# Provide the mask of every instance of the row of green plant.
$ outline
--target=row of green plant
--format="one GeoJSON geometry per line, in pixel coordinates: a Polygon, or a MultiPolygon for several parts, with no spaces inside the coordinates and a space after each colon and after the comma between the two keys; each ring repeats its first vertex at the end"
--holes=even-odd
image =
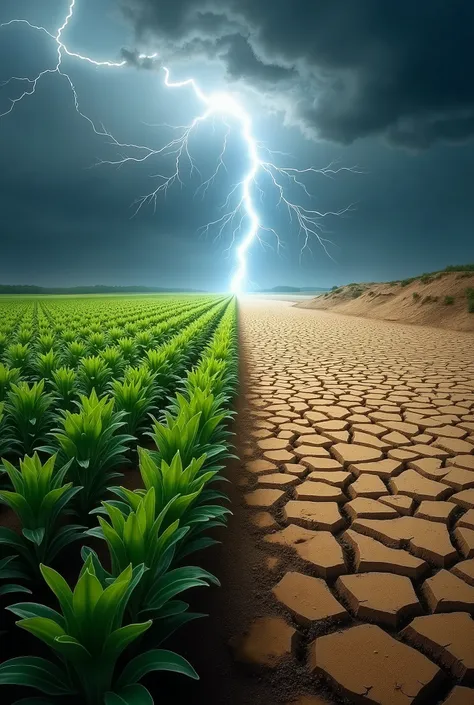
{"type": "Polygon", "coordinates": [[[80,358],[77,370],[64,366],[54,368],[54,352],[40,355],[39,382],[20,381],[23,369],[0,364],[0,401],[4,427],[4,439],[12,441],[3,453],[30,453],[45,442],[55,426],[61,426],[59,430],[71,438],[78,415],[82,415],[80,424],[86,423],[88,416],[102,418],[96,398],[109,397],[114,400],[114,410],[120,414],[127,434],[140,437],[149,426],[149,414],[161,408],[169,396],[173,394],[180,378],[195,362],[220,319],[227,304],[224,300],[186,318],[187,326],[158,348],[146,350],[141,361],[134,365],[136,359],[111,348],[99,355],[80,358]],[[85,405],[85,398],[90,398],[89,405],[85,405]],[[89,407],[93,401],[94,412],[89,407]]]}
{"type": "Polygon", "coordinates": [[[96,331],[104,331],[111,327],[123,327],[136,322],[145,329],[166,319],[167,317],[205,303],[210,297],[179,300],[151,299],[128,299],[119,304],[112,299],[52,299],[47,302],[35,300],[0,299],[0,332],[9,334],[17,327],[35,327],[35,334],[50,333],[55,334],[70,329],[75,333],[83,329],[91,328],[96,331]]]}
{"type": "MultiPolygon", "coordinates": [[[[78,371],[83,374],[88,372],[78,368],[84,367],[83,359],[102,358],[97,364],[110,367],[110,372],[116,376],[120,376],[127,365],[137,364],[145,360],[148,352],[162,345],[185,326],[189,325],[205,313],[218,306],[220,302],[211,301],[202,306],[170,319],[160,327],[155,337],[150,331],[143,331],[134,338],[122,337],[119,329],[110,331],[108,341],[103,333],[95,332],[91,334],[87,342],[75,340],[69,341],[59,353],[54,347],[54,338],[51,334],[39,337],[32,348],[28,343],[19,342],[9,345],[4,352],[4,366],[18,371],[17,377],[29,381],[36,381],[43,378],[51,378],[53,372],[62,367],[78,371]]],[[[31,330],[27,329],[27,337],[31,337],[31,330]]]]}
{"type": "Polygon", "coordinates": [[[21,325],[11,324],[0,331],[0,358],[11,367],[19,367],[25,374],[38,375],[38,365],[45,364],[31,357],[49,355],[53,362],[76,368],[82,357],[106,353],[112,349],[116,350],[126,356],[139,360],[146,350],[162,344],[184,326],[218,303],[214,297],[198,305],[188,305],[183,309],[167,311],[155,317],[153,322],[146,318],[135,317],[134,322],[106,327],[102,324],[95,324],[88,327],[84,325],[76,330],[59,325],[50,325],[43,330],[32,321],[28,322],[23,319],[21,325]]]}
{"type": "MultiPolygon", "coordinates": [[[[0,563],[0,576],[33,586],[40,575],[57,599],[58,609],[35,602],[20,602],[7,608],[19,618],[17,625],[42,641],[51,656],[28,656],[13,658],[0,665],[0,684],[30,686],[43,695],[18,701],[17,705],[47,705],[66,702],[90,705],[151,705],[153,697],[140,681],[149,672],[167,670],[198,677],[191,665],[181,656],[161,647],[166,638],[182,625],[201,616],[189,611],[189,604],[181,599],[182,593],[194,587],[218,584],[216,578],[198,566],[189,565],[189,556],[215,543],[208,530],[225,525],[228,514],[224,495],[214,487],[230,454],[230,407],[237,383],[237,341],[235,300],[230,302],[212,330],[213,335],[202,350],[196,345],[194,366],[183,377],[178,392],[160,419],[154,418],[151,433],[154,449],[138,448],[139,466],[143,487],[134,491],[112,484],[127,444],[123,412],[114,410],[114,399],[99,399],[94,391],[79,403],[88,422],[80,425],[76,415],[65,412],[72,425],[79,423],[76,446],[59,431],[60,452],[45,446],[38,451],[51,457],[43,461],[37,452],[20,460],[19,468],[4,460],[4,469],[11,487],[0,492],[0,497],[17,515],[23,531],[20,535],[3,527],[0,532],[0,543],[16,553],[0,563]],[[85,543],[82,548],[83,565],[73,590],[52,564],[60,551],[78,540],[85,543]],[[77,499],[88,496],[82,508],[91,507],[93,496],[103,501],[86,515],[96,525],[75,523],[82,513],[77,499]],[[88,544],[88,538],[104,541],[108,560],[103,562],[88,544]],[[66,519],[72,511],[72,522],[66,519]]],[[[15,582],[2,586],[5,592],[29,589],[15,582]]],[[[194,334],[203,333],[197,325],[194,334]]]]}
{"type": "Polygon", "coordinates": [[[115,325],[121,326],[134,321],[137,317],[149,319],[151,323],[155,321],[163,320],[163,313],[178,311],[201,304],[210,299],[210,295],[198,296],[166,297],[162,296],[140,297],[80,297],[72,298],[68,297],[21,299],[0,299],[0,308],[10,311],[21,310],[23,318],[37,321],[38,325],[43,326],[47,321],[51,326],[60,325],[66,327],[80,328],[84,326],[103,324],[107,327],[115,325]]]}

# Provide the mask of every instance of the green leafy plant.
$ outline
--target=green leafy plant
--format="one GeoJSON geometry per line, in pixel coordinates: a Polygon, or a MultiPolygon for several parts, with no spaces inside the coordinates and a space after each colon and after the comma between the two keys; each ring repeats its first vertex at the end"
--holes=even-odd
{"type": "Polygon", "coordinates": [[[74,341],[76,337],[76,333],[74,331],[67,329],[69,330],[64,330],[61,335],[62,340],[66,343],[70,343],[74,341]]]}
{"type": "MultiPolygon", "coordinates": [[[[157,506],[164,507],[170,504],[165,520],[166,525],[183,517],[206,485],[215,476],[215,471],[201,472],[206,459],[204,455],[199,458],[192,458],[188,465],[184,467],[179,451],[175,455],[170,464],[163,460],[157,463],[146,449],[138,448],[140,472],[146,490],[154,489],[157,506]]],[[[130,495],[126,494],[128,500],[130,495]]]]}
{"type": "Polygon", "coordinates": [[[0,401],[2,401],[6,398],[7,392],[11,389],[11,385],[17,383],[19,379],[20,375],[20,370],[17,368],[10,368],[1,363],[0,364],[0,401]]]}
{"type": "Polygon", "coordinates": [[[103,539],[107,542],[111,560],[112,575],[117,576],[130,562],[134,568],[142,563],[147,570],[129,605],[131,620],[146,616],[154,619],[173,616],[175,607],[182,614],[182,602],[178,605],[169,604],[171,600],[179,594],[192,587],[205,586],[211,583],[219,584],[217,579],[206,571],[198,567],[182,567],[168,570],[173,560],[176,544],[189,532],[189,526],[179,527],[179,518],[174,518],[182,509],[175,510],[182,502],[183,498],[176,495],[163,505],[160,498],[156,501],[154,487],[150,487],[146,493],[141,495],[125,490],[120,494],[129,502],[124,504],[111,502],[102,502],[108,521],[99,515],[100,526],[89,530],[88,535],[103,539]]]}
{"type": "Polygon", "coordinates": [[[33,337],[33,333],[31,329],[27,327],[23,327],[18,330],[16,338],[18,343],[22,345],[28,345],[33,337]]]}
{"type": "Polygon", "coordinates": [[[181,537],[178,552],[180,559],[196,550],[202,549],[215,543],[214,539],[197,537],[204,529],[224,525],[230,510],[220,504],[209,504],[215,500],[225,498],[222,494],[204,488],[216,475],[216,470],[203,471],[205,457],[193,458],[188,466],[184,467],[178,451],[170,464],[163,460],[156,462],[145,449],[138,448],[140,473],[146,490],[137,490],[133,493],[122,487],[115,487],[110,490],[122,500],[120,507],[124,513],[126,504],[136,507],[137,496],[143,496],[145,492],[154,489],[157,507],[168,507],[163,523],[164,528],[177,520],[190,527],[190,531],[181,537]]]}
{"type": "Polygon", "coordinates": [[[154,376],[145,368],[136,369],[131,368],[127,373],[123,382],[116,380],[112,383],[112,393],[115,400],[115,407],[117,411],[122,411],[126,413],[125,420],[125,431],[133,436],[137,437],[143,432],[145,421],[149,421],[149,415],[154,408],[154,376]]]}
{"type": "Polygon", "coordinates": [[[421,295],[417,292],[413,292],[412,296],[414,300],[414,301],[418,301],[421,297],[421,295]]]}
{"type": "Polygon", "coordinates": [[[64,364],[67,366],[75,369],[79,364],[80,360],[85,356],[86,352],[86,347],[84,343],[80,341],[71,341],[67,346],[63,356],[64,364]]]}
{"type": "Polygon", "coordinates": [[[52,349],[47,352],[38,354],[35,365],[35,370],[40,379],[44,378],[49,380],[53,377],[53,373],[60,365],[60,360],[59,355],[52,349]]]}
{"type": "MultiPolygon", "coordinates": [[[[114,411],[114,400],[104,397],[99,400],[94,390],[89,397],[81,395],[78,412],[61,411],[62,421],[62,428],[57,430],[52,434],[60,448],[59,457],[62,462],[72,461],[69,471],[69,476],[75,484],[84,488],[78,497],[82,514],[88,513],[103,498],[111,479],[122,476],[113,471],[119,466],[125,463],[125,453],[129,442],[134,440],[132,436],[117,432],[125,426],[124,417],[126,413],[114,411]]],[[[57,451],[53,445],[41,449],[53,455],[57,451]]]]}
{"type": "Polygon", "coordinates": [[[44,379],[30,386],[26,381],[11,385],[11,389],[7,396],[5,408],[14,431],[15,436],[24,453],[29,454],[43,442],[51,428],[54,418],[51,408],[52,404],[52,396],[44,391],[44,379]]]}
{"type": "MultiPolygon", "coordinates": [[[[55,337],[51,334],[44,334],[39,336],[38,343],[38,351],[43,354],[48,352],[53,349],[55,341],[55,337]]],[[[63,338],[64,340],[64,335],[63,338]]]]}
{"type": "Polygon", "coordinates": [[[152,334],[148,330],[144,330],[137,333],[135,337],[135,342],[141,358],[145,352],[145,351],[152,348],[154,343],[154,339],[152,334]]]}
{"type": "Polygon", "coordinates": [[[184,468],[196,457],[206,456],[206,465],[229,456],[224,441],[229,433],[221,426],[225,420],[232,418],[233,413],[222,409],[223,397],[215,396],[207,391],[196,388],[189,399],[181,394],[176,394],[176,400],[165,414],[165,422],[161,423],[154,419],[153,430],[149,434],[155,442],[157,450],[150,452],[156,461],[163,459],[169,464],[179,451],[184,468]]]}
{"type": "Polygon", "coordinates": [[[121,337],[123,337],[123,330],[120,328],[116,326],[113,327],[108,330],[108,336],[109,340],[112,344],[116,344],[121,337]]]}
{"type": "Polygon", "coordinates": [[[147,418],[147,414],[153,409],[153,405],[147,396],[147,390],[143,389],[139,383],[125,382],[121,382],[118,380],[112,383],[112,391],[115,401],[118,410],[125,412],[125,430],[135,437],[141,435],[143,422],[147,418]]]}
{"type": "Polygon", "coordinates": [[[107,391],[109,383],[112,377],[111,370],[103,359],[98,356],[83,357],[79,364],[78,375],[77,377],[79,388],[82,394],[89,395],[94,389],[98,396],[103,396],[107,391]]]}
{"type": "Polygon", "coordinates": [[[37,657],[17,657],[0,664],[0,684],[30,686],[49,696],[49,700],[39,699],[36,703],[55,702],[64,703],[65,699],[78,705],[151,705],[153,701],[147,689],[138,683],[143,676],[152,671],[169,670],[197,678],[195,671],[185,659],[170,651],[154,649],[135,656],[118,674],[117,661],[124,650],[150,628],[153,620],[123,625],[124,613],[131,595],[143,576],[144,565],[133,569],[130,565],[104,588],[96,574],[93,561],[90,557],[85,563],[73,592],[59,573],[44,565],[40,565],[42,575],[59,602],[60,612],[37,603],[20,603],[7,608],[21,619],[16,624],[44,642],[60,659],[60,663],[37,657]]]}
{"type": "Polygon", "coordinates": [[[157,402],[163,402],[164,399],[171,394],[179,379],[174,368],[173,361],[166,353],[166,351],[158,350],[147,350],[145,354],[144,364],[154,376],[157,397],[157,402]]]}
{"type": "Polygon", "coordinates": [[[21,374],[27,373],[30,361],[31,350],[28,344],[15,343],[8,346],[5,353],[5,358],[6,362],[9,367],[18,369],[21,374]]]}
{"type": "MultiPolygon", "coordinates": [[[[230,433],[228,423],[234,413],[228,411],[229,401],[238,383],[237,370],[238,365],[235,323],[236,312],[235,304],[227,309],[211,341],[208,345],[197,368],[189,373],[184,385],[184,394],[178,394],[165,415],[166,426],[172,432],[168,434],[155,424],[155,438],[158,448],[156,453],[150,452],[155,462],[162,453],[171,454],[173,445],[179,444],[177,429],[188,427],[184,437],[194,439],[180,453],[188,452],[198,457],[203,453],[207,457],[202,470],[217,472],[222,469],[224,460],[232,456],[228,450],[230,433]],[[199,422],[196,428],[193,419],[199,415],[199,422]]],[[[215,504],[215,500],[226,500],[225,495],[210,488],[204,488],[186,515],[186,521],[192,520],[191,530],[180,544],[177,555],[179,560],[192,552],[212,544],[213,539],[198,536],[206,529],[225,524],[229,511],[220,504],[215,504]]],[[[210,482],[223,478],[215,473],[210,482]]]]}
{"type": "Polygon", "coordinates": [[[77,373],[72,369],[65,366],[53,371],[51,383],[52,394],[60,409],[67,410],[71,410],[73,406],[74,401],[77,396],[77,373]]]}
{"type": "Polygon", "coordinates": [[[117,342],[119,348],[124,359],[129,365],[133,365],[137,358],[137,347],[133,338],[129,337],[121,337],[117,342]]]}
{"type": "Polygon", "coordinates": [[[68,471],[71,461],[59,469],[55,469],[56,456],[53,456],[43,464],[36,452],[32,457],[26,456],[20,463],[19,470],[3,458],[3,467],[10,480],[14,491],[0,491],[0,501],[9,506],[19,518],[22,529],[22,536],[4,527],[0,527],[0,543],[12,547],[30,563],[30,567],[35,571],[39,562],[51,563],[58,553],[69,544],[81,537],[83,527],[76,525],[68,525],[58,528],[58,521],[73,498],[82,488],[73,486],[71,482],[64,484],[64,480],[68,471]]]}
{"type": "Polygon", "coordinates": [[[453,305],[455,300],[456,299],[452,296],[445,296],[444,300],[444,304],[447,305],[453,305]]]}
{"type": "MultiPolygon", "coordinates": [[[[208,401],[217,413],[218,406],[226,407],[227,399],[227,392],[232,391],[237,382],[237,376],[230,366],[227,357],[227,348],[220,352],[217,348],[213,353],[204,360],[200,366],[190,372],[187,377],[184,387],[189,398],[194,397],[194,405],[202,405],[203,401],[199,399],[199,394],[203,394],[206,396],[213,395],[213,399],[208,401]]],[[[176,402],[171,408],[178,410],[179,407],[176,402]]]]}
{"type": "Polygon", "coordinates": [[[104,349],[106,344],[105,335],[101,332],[93,332],[89,338],[88,343],[88,351],[90,355],[97,355],[100,351],[104,349]]]}
{"type": "Polygon", "coordinates": [[[100,356],[104,361],[111,372],[113,379],[117,379],[122,377],[125,365],[125,362],[119,349],[115,347],[106,347],[100,354],[100,356]]]}
{"type": "Polygon", "coordinates": [[[155,373],[145,366],[139,367],[128,367],[125,372],[124,376],[124,380],[130,383],[135,384],[139,383],[142,387],[147,389],[150,399],[154,397],[155,393],[156,378],[155,373]]]}

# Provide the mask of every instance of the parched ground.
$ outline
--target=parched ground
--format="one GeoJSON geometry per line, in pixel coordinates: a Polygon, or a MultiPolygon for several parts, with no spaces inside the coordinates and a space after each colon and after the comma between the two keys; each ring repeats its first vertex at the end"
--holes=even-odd
{"type": "Polygon", "coordinates": [[[394,705],[443,702],[450,705],[474,704],[474,543],[474,335],[298,309],[281,301],[255,300],[240,305],[241,338],[247,373],[247,394],[239,441],[245,458],[241,471],[242,502],[249,521],[258,529],[245,540],[257,543],[268,595],[263,596],[232,643],[237,662],[261,663],[276,674],[294,666],[294,679],[286,678],[294,694],[283,688],[285,702],[313,705],[346,697],[349,702],[394,705]]]}
{"type": "Polygon", "coordinates": [[[236,430],[239,460],[229,470],[233,516],[219,546],[207,553],[208,568],[218,575],[223,587],[206,591],[198,608],[211,616],[192,625],[177,646],[194,663],[202,679],[197,683],[171,682],[169,701],[213,705],[311,705],[354,703],[386,705],[474,705],[474,452],[474,335],[302,309],[282,301],[259,299],[240,301],[241,377],[243,384],[236,430]]]}

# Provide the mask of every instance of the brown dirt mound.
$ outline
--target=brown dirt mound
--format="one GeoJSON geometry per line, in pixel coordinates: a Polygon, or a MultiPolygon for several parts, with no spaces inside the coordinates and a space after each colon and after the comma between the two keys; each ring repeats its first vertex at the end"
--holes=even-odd
{"type": "Polygon", "coordinates": [[[440,272],[415,279],[404,285],[408,281],[391,283],[363,283],[346,285],[324,295],[296,304],[296,307],[333,311],[338,313],[422,325],[427,325],[462,331],[474,331],[474,313],[469,313],[466,290],[474,288],[474,272],[440,272]]]}

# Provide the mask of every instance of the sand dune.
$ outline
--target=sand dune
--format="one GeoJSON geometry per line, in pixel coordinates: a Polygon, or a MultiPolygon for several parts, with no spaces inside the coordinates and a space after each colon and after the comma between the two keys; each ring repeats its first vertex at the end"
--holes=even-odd
{"type": "Polygon", "coordinates": [[[474,331],[474,312],[469,314],[468,305],[469,301],[467,290],[474,289],[474,272],[441,272],[430,275],[425,275],[409,282],[354,284],[343,286],[334,291],[297,304],[298,308],[308,308],[333,311],[339,313],[423,325],[427,325],[462,331],[474,331]]]}

